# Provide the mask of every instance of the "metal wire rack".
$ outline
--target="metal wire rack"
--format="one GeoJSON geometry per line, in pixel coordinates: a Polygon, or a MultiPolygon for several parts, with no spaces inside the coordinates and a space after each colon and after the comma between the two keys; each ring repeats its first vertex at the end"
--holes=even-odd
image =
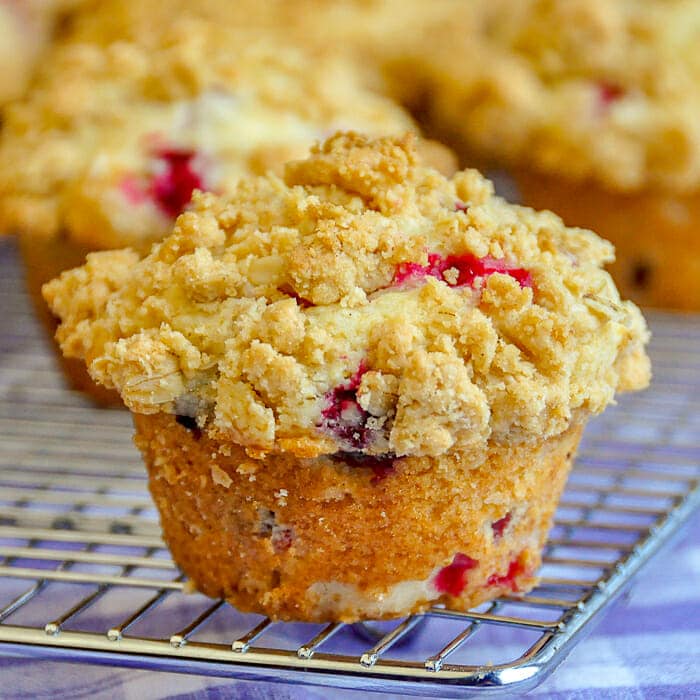
{"type": "Polygon", "coordinates": [[[700,317],[653,314],[655,379],[650,391],[626,397],[590,426],[556,519],[547,548],[540,587],[523,597],[509,596],[464,614],[439,607],[397,622],[358,626],[274,623],[259,616],[242,614],[224,603],[186,592],[186,583],[161,542],[157,517],[146,490],[144,472],[131,441],[130,421],[126,412],[95,410],[63,387],[48,346],[28,307],[14,247],[0,243],[0,434],[0,651],[200,674],[245,677],[399,693],[459,697],[504,689],[523,691],[542,682],[649,557],[675,532],[700,501],[700,317]]]}

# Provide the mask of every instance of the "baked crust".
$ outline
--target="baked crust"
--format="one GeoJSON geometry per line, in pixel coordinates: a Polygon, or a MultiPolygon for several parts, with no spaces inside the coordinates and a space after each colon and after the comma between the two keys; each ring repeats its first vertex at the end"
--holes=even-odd
{"type": "Polygon", "coordinates": [[[458,454],[402,459],[366,466],[349,455],[305,460],[285,452],[254,460],[240,447],[212,439],[197,429],[180,426],[174,416],[135,416],[136,439],[149,471],[149,487],[160,513],[164,536],[174,559],[198,590],[210,596],[227,598],[237,609],[269,615],[272,619],[314,621],[382,619],[418,612],[440,602],[461,611],[500,595],[528,591],[535,583],[543,545],[582,430],[580,422],[556,438],[526,447],[488,446],[485,461],[474,464],[458,454]]]}

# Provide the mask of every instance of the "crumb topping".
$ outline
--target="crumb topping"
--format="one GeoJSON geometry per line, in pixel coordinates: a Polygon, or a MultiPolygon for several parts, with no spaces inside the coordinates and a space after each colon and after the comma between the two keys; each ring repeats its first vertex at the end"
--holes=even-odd
{"type": "Polygon", "coordinates": [[[196,194],[192,209],[179,217],[173,233],[142,259],[129,250],[90,253],[85,265],[45,285],[44,295],[61,322],[57,337],[66,356],[84,358],[94,379],[118,390],[129,408],[140,413],[168,412],[196,419],[196,428],[247,448],[251,456],[279,450],[310,457],[329,453],[350,462],[379,456],[381,465],[394,467],[405,455],[439,455],[449,451],[483,454],[487,442],[533,441],[563,433],[581,413],[597,413],[613,400],[615,391],[644,388],[650,376],[644,346],[649,336],[638,308],[621,300],[603,265],[613,258],[612,246],[587,230],[566,228],[556,215],[511,205],[494,195],[491,183],[470,169],[448,179],[422,163],[412,136],[371,140],[353,133],[339,133],[313,149],[308,159],[288,164],[284,180],[272,175],[242,180],[228,197],[196,194]],[[406,270],[435,269],[437,254],[441,273],[404,276],[406,270]],[[458,260],[469,260],[468,280],[461,284],[458,260]]]}
{"type": "Polygon", "coordinates": [[[403,67],[427,82],[426,92],[432,95],[431,115],[445,130],[485,156],[578,179],[592,178],[616,189],[627,190],[661,186],[676,190],[696,190],[700,185],[700,124],[696,116],[700,95],[700,6],[693,0],[521,0],[493,0],[464,4],[457,16],[434,27],[428,50],[416,49],[403,67]]]}
{"type": "MultiPolygon", "coordinates": [[[[150,39],[128,40],[118,35],[103,43],[67,37],[51,50],[28,98],[7,108],[0,140],[0,229],[26,231],[38,237],[64,234],[92,250],[132,245],[143,249],[172,230],[174,218],[186,208],[196,188],[226,193],[241,176],[276,169],[280,174],[285,161],[304,156],[311,145],[340,129],[356,129],[373,135],[398,134],[414,127],[410,118],[399,106],[365,88],[356,66],[338,56],[303,50],[267,36],[189,14],[183,7],[182,17],[170,18],[161,29],[149,25],[150,39]]],[[[448,150],[444,149],[435,155],[447,160],[448,150]]]]}

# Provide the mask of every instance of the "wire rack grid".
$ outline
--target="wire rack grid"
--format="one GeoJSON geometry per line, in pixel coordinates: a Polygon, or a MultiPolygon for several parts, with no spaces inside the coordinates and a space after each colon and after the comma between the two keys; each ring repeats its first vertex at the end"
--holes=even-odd
{"type": "Polygon", "coordinates": [[[655,379],[650,391],[626,397],[590,426],[555,520],[546,550],[539,588],[524,596],[509,596],[464,613],[438,607],[400,621],[363,626],[276,623],[186,591],[188,586],[164,547],[140,461],[132,445],[130,420],[125,411],[96,410],[63,386],[44,336],[30,313],[13,246],[0,243],[0,297],[3,311],[0,351],[0,652],[60,657],[114,665],[401,693],[455,697],[506,690],[523,692],[543,681],[591,626],[592,621],[700,504],[700,317],[653,314],[655,379]]]}

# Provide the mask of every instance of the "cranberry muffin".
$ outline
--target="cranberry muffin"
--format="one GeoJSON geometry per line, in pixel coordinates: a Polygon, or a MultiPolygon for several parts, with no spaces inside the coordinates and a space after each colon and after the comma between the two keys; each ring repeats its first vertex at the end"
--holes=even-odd
{"type": "Polygon", "coordinates": [[[700,240],[695,232],[700,224],[700,125],[696,117],[700,96],[700,5],[692,0],[552,0],[474,2],[434,30],[431,39],[397,62],[396,77],[401,85],[411,84],[412,99],[423,99],[430,123],[472,163],[506,169],[514,179],[523,204],[555,210],[570,225],[588,226],[614,242],[618,254],[610,271],[623,292],[642,304],[700,310],[700,240]]]}
{"type": "Polygon", "coordinates": [[[441,602],[462,610],[498,595],[532,588],[554,510],[587,418],[604,410],[618,391],[642,389],[649,380],[646,324],[635,305],[621,300],[603,265],[612,258],[612,247],[589,231],[565,228],[558,216],[508,204],[494,195],[491,183],[470,169],[448,179],[422,161],[412,136],[372,140],[352,133],[337,135],[313,149],[309,158],[287,164],[284,177],[246,178],[226,197],[200,193],[167,238],[142,259],[130,250],[92,253],[83,267],[66,272],[44,287],[44,296],[61,322],[57,336],[65,355],[85,361],[94,380],[116,390],[135,415],[136,438],[149,472],[151,489],[171,553],[198,590],[276,619],[347,621],[405,615],[441,602]]]}
{"type": "Polygon", "coordinates": [[[0,105],[20,97],[25,91],[43,51],[50,42],[56,25],[72,7],[78,4],[78,0],[0,0],[0,90],[0,105]]]}
{"type": "MultiPolygon", "coordinates": [[[[281,168],[284,161],[304,155],[311,144],[342,128],[354,128],[376,135],[399,133],[414,127],[410,117],[397,105],[365,88],[351,63],[328,55],[314,54],[242,31],[234,31],[214,21],[182,13],[151,32],[149,42],[121,40],[92,43],[69,38],[54,47],[27,99],[9,106],[0,140],[0,229],[18,231],[30,286],[42,314],[46,314],[39,287],[65,269],[81,264],[88,251],[130,246],[142,252],[170,230],[196,189],[227,192],[241,176],[281,168]]],[[[454,168],[452,155],[446,148],[425,142],[426,151],[447,171],[454,168]]],[[[67,368],[75,386],[91,389],[92,382],[73,364],[67,368]]]]}

